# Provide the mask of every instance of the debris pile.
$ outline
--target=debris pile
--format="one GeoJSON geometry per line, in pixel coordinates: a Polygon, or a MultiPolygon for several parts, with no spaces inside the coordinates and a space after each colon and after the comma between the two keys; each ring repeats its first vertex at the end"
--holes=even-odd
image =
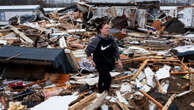
{"type": "Polygon", "coordinates": [[[57,10],[47,15],[38,13],[38,18],[31,20],[20,17],[10,18],[10,25],[1,26],[0,33],[0,53],[1,51],[0,60],[0,109],[7,110],[25,110],[29,109],[34,110],[51,110],[55,109],[60,110],[91,110],[98,109],[107,110],[111,109],[116,110],[155,110],[160,109],[164,110],[193,109],[193,101],[194,79],[193,54],[194,56],[193,34],[189,34],[183,23],[179,20],[170,16],[165,15],[162,11],[160,11],[158,6],[145,9],[146,5],[140,5],[136,3],[131,3],[132,6],[101,6],[90,5],[79,1],[77,4],[60,10],[57,10]],[[85,48],[90,41],[97,35],[96,28],[103,21],[109,22],[112,26],[111,33],[115,38],[119,47],[120,57],[124,66],[123,70],[116,68],[111,72],[112,80],[111,88],[109,92],[97,93],[98,74],[91,62],[86,59],[85,48]],[[33,73],[29,71],[33,69],[33,73]]]}

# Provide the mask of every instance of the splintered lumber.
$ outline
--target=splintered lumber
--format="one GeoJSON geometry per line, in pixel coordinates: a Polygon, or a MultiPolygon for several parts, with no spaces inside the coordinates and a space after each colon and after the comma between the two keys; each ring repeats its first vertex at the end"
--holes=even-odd
{"type": "Polygon", "coordinates": [[[163,93],[162,87],[159,81],[156,79],[156,83],[159,89],[159,92],[162,93],[163,93]]]}
{"type": "Polygon", "coordinates": [[[115,80],[116,80],[116,81],[125,79],[131,77],[131,79],[135,79],[144,68],[147,64],[149,60],[150,59],[146,59],[141,65],[136,73],[132,76],[130,76],[128,75],[117,78],[113,79],[115,80]]]}
{"type": "MultiPolygon", "coordinates": [[[[94,92],[94,93],[88,96],[76,103],[70,107],[69,108],[68,110],[75,110],[79,109],[80,106],[96,98],[97,96],[96,97],[96,92],[94,92]]],[[[81,109],[81,108],[80,107],[80,109],[81,109]]]]}
{"type": "Polygon", "coordinates": [[[140,92],[150,100],[160,108],[163,108],[163,105],[152,97],[148,94],[145,92],[141,90],[138,91],[140,92]]]}
{"type": "Polygon", "coordinates": [[[13,26],[9,26],[11,27],[11,31],[12,30],[21,37],[24,41],[28,43],[33,44],[33,41],[22,32],[21,32],[15,27],[13,26]]]}
{"type": "Polygon", "coordinates": [[[148,59],[153,62],[161,62],[159,63],[168,62],[179,62],[181,61],[176,58],[172,57],[165,57],[165,58],[162,56],[142,56],[144,57],[139,57],[128,60],[124,60],[124,63],[128,63],[142,61],[146,61],[144,60],[148,59]]]}
{"type": "Polygon", "coordinates": [[[38,24],[28,23],[30,24],[20,25],[23,26],[27,26],[32,28],[35,29],[39,30],[41,33],[43,32],[47,34],[50,33],[50,30],[47,29],[39,26],[38,24]]]}
{"type": "Polygon", "coordinates": [[[98,108],[103,104],[104,100],[107,95],[107,92],[102,92],[104,93],[100,94],[100,96],[97,96],[96,99],[93,100],[92,103],[87,106],[88,107],[83,108],[83,110],[94,110],[98,108]]]}
{"type": "Polygon", "coordinates": [[[137,71],[132,77],[131,79],[135,79],[144,68],[147,64],[149,60],[150,59],[146,59],[141,65],[137,71]]]}
{"type": "Polygon", "coordinates": [[[190,72],[186,71],[187,72],[170,72],[171,75],[175,75],[184,74],[194,74],[194,72],[190,72]]]}
{"type": "Polygon", "coordinates": [[[176,95],[177,94],[173,94],[168,100],[162,109],[163,110],[168,110],[168,108],[174,99],[175,99],[176,95]]]}
{"type": "Polygon", "coordinates": [[[129,110],[129,108],[123,103],[117,100],[117,102],[122,109],[123,110],[129,110]]]}
{"type": "Polygon", "coordinates": [[[133,77],[130,75],[126,75],[124,76],[113,79],[116,81],[117,81],[129,78],[129,77],[133,77]]]}

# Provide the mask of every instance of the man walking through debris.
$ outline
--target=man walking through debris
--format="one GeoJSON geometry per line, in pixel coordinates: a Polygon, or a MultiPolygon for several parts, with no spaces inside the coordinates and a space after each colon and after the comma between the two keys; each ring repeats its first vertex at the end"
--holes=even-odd
{"type": "Polygon", "coordinates": [[[122,63],[121,63],[118,49],[117,45],[115,42],[114,38],[110,35],[108,34],[110,33],[109,30],[110,26],[106,23],[101,23],[97,28],[98,34],[88,45],[85,51],[87,55],[89,60],[93,60],[97,70],[99,73],[98,88],[98,92],[101,93],[104,91],[109,91],[109,90],[111,83],[112,77],[111,79],[110,71],[112,71],[113,70],[115,66],[115,62],[117,62],[119,67],[122,68],[122,63]],[[93,53],[93,58],[92,56],[93,53]]]}

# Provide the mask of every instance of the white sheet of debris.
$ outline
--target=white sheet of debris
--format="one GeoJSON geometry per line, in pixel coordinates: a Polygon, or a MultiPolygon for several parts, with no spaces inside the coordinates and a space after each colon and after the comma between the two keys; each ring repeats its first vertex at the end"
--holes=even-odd
{"type": "Polygon", "coordinates": [[[76,82],[82,84],[86,84],[86,83],[91,86],[97,84],[98,82],[99,77],[94,77],[94,78],[80,79],[76,82]]]}
{"type": "Polygon", "coordinates": [[[50,98],[36,106],[30,109],[33,110],[68,110],[68,105],[74,100],[78,98],[78,96],[70,95],[72,96],[55,96],[50,98]]]}
{"type": "Polygon", "coordinates": [[[140,81],[145,78],[145,76],[144,72],[141,71],[137,77],[138,80],[140,81]]]}
{"type": "Polygon", "coordinates": [[[150,54],[150,52],[143,48],[136,46],[131,46],[129,47],[127,48],[129,49],[124,50],[123,54],[124,53],[125,54],[132,53],[145,54],[150,54]]]}
{"type": "Polygon", "coordinates": [[[154,74],[155,74],[151,69],[150,67],[146,67],[144,71],[147,81],[147,84],[153,88],[154,88],[156,84],[155,83],[154,78],[154,74]]]}
{"type": "Polygon", "coordinates": [[[118,75],[122,73],[119,72],[110,72],[110,74],[113,78],[114,77],[118,75]]]}
{"type": "Polygon", "coordinates": [[[155,75],[157,79],[158,80],[168,78],[170,77],[170,72],[169,74],[170,70],[171,67],[167,65],[165,65],[157,71],[155,75]]]}
{"type": "Polygon", "coordinates": [[[189,51],[194,51],[194,45],[187,45],[185,46],[179,46],[175,48],[173,48],[179,52],[179,53],[189,51]]]}
{"type": "Polygon", "coordinates": [[[131,85],[127,82],[126,82],[122,84],[120,90],[120,92],[124,92],[122,93],[127,92],[131,92],[132,90],[132,85],[131,85]]]}
{"type": "Polygon", "coordinates": [[[167,94],[167,92],[169,85],[169,81],[167,80],[161,83],[162,89],[162,93],[167,94]]]}
{"type": "MultiPolygon", "coordinates": [[[[97,84],[98,82],[99,77],[97,76],[95,75],[97,74],[91,74],[89,75],[80,77],[76,76],[74,76],[70,77],[76,79],[76,82],[71,81],[71,83],[85,84],[87,83],[87,84],[91,86],[97,84]]],[[[116,72],[110,72],[111,76],[114,77],[122,73],[116,72]]]]}
{"type": "Polygon", "coordinates": [[[5,40],[0,40],[0,44],[6,45],[7,43],[7,41],[5,40]]]}

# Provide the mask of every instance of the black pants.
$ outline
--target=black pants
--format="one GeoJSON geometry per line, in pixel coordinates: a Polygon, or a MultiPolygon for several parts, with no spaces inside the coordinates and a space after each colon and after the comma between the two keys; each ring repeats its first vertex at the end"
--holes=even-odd
{"type": "Polygon", "coordinates": [[[111,79],[110,71],[101,69],[97,69],[99,73],[98,88],[98,92],[101,93],[106,90],[109,91],[109,90],[111,83],[112,77],[111,79]]]}

